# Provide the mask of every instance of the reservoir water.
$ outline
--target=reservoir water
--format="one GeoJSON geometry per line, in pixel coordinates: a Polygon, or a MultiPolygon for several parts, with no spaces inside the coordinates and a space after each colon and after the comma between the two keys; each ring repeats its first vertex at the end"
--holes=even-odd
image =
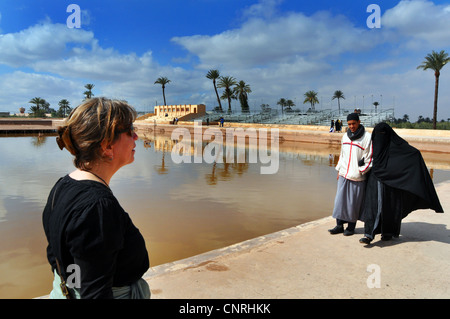
{"type": "MultiPolygon", "coordinates": [[[[277,172],[273,174],[261,174],[262,164],[244,161],[205,163],[177,163],[173,161],[172,149],[179,142],[171,140],[170,136],[154,136],[148,140],[142,137],[136,142],[135,162],[122,168],[112,179],[110,187],[122,206],[128,213],[145,238],[152,266],[181,259],[331,215],[336,188],[336,172],[334,168],[339,157],[339,148],[321,144],[281,143],[279,147],[277,172]]],[[[0,298],[32,298],[48,294],[51,290],[52,276],[46,257],[46,241],[42,226],[41,216],[50,190],[58,179],[74,170],[71,155],[66,151],[59,151],[54,136],[0,137],[0,298]]],[[[450,179],[450,169],[448,163],[429,161],[425,158],[435,183],[450,179]]],[[[250,151],[247,147],[244,153],[247,159],[250,151]]]]}

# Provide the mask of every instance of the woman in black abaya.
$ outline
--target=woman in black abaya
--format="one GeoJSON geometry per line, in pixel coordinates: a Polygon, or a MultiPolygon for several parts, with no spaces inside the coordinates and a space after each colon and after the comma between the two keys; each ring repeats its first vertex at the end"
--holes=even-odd
{"type": "Polygon", "coordinates": [[[418,209],[431,209],[438,213],[444,213],[440,203],[431,178],[420,151],[410,145],[395,133],[393,129],[386,123],[378,123],[372,131],[373,158],[373,166],[366,185],[365,200],[360,218],[365,224],[365,237],[361,238],[359,242],[368,244],[373,240],[376,234],[381,234],[384,241],[400,235],[401,220],[411,212],[418,209]]]}

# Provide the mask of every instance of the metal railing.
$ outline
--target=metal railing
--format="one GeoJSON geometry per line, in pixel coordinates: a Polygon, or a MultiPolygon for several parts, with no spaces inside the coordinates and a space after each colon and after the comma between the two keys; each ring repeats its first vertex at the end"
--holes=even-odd
{"type": "MultiPolygon", "coordinates": [[[[281,113],[275,109],[270,112],[231,113],[232,114],[209,111],[206,115],[195,119],[194,121],[201,121],[205,122],[209,117],[209,122],[218,121],[222,116],[226,122],[251,123],[274,124],[309,125],[318,125],[329,126],[332,120],[340,119],[345,126],[348,113],[353,113],[354,109],[341,109],[340,110],[334,109],[328,109],[312,112],[308,112],[294,111],[281,113]]],[[[394,118],[394,109],[380,109],[376,110],[372,108],[370,109],[361,109],[360,116],[361,123],[367,127],[371,127],[380,122],[390,120],[394,118]]]]}

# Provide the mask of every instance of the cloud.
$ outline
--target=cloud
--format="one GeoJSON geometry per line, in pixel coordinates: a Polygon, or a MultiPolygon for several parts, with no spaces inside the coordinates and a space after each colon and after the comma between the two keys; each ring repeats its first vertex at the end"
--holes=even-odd
{"type": "Polygon", "coordinates": [[[428,45],[441,47],[450,45],[450,5],[437,5],[430,1],[424,0],[402,0],[394,7],[386,11],[382,18],[382,28],[386,28],[389,30],[395,30],[398,38],[406,37],[411,43],[415,43],[418,48],[418,44],[427,43],[428,45]]]}
{"type": "Polygon", "coordinates": [[[45,99],[50,103],[53,108],[58,109],[57,103],[63,98],[71,100],[72,105],[81,102],[82,98],[83,88],[82,84],[75,81],[64,79],[54,76],[45,74],[29,73],[21,71],[15,71],[11,73],[3,74],[0,78],[0,86],[3,92],[9,93],[0,95],[0,106],[5,107],[8,111],[17,112],[20,107],[24,107],[28,110],[31,105],[27,102],[35,97],[40,97],[45,99]]]}
{"type": "Polygon", "coordinates": [[[245,19],[254,17],[271,18],[275,16],[275,15],[279,13],[278,6],[284,1],[282,0],[262,0],[257,3],[250,6],[244,9],[242,15],[245,19]]]}
{"type": "Polygon", "coordinates": [[[269,20],[257,17],[253,17],[247,21],[238,29],[228,30],[216,35],[209,36],[205,35],[198,35],[172,38],[173,42],[182,46],[191,53],[199,57],[202,68],[206,69],[218,64],[233,67],[250,67],[278,63],[284,63],[292,61],[300,55],[312,60],[340,54],[350,49],[354,51],[367,50],[373,47],[377,42],[368,30],[355,28],[349,20],[342,16],[333,16],[326,12],[319,12],[311,16],[307,16],[301,13],[290,13],[283,16],[278,16],[269,20]]]}
{"type": "Polygon", "coordinates": [[[65,25],[59,24],[45,23],[35,25],[16,33],[0,34],[0,63],[15,67],[19,67],[28,66],[36,62],[58,59],[65,55],[72,54],[70,47],[74,45],[81,47],[85,45],[92,45],[94,40],[92,32],[79,29],[70,29],[65,25]]]}
{"type": "MultiPolygon", "coordinates": [[[[37,95],[47,99],[54,107],[61,98],[67,98],[74,104],[80,103],[85,83],[95,83],[94,94],[126,99],[136,106],[149,109],[162,98],[161,86],[153,83],[159,76],[167,76],[172,82],[166,86],[166,96],[168,104],[205,103],[209,110],[217,104],[212,82],[204,76],[210,68],[218,68],[223,75],[230,75],[249,84],[253,90],[249,96],[251,109],[259,109],[260,104],[267,103],[276,109],[276,103],[281,97],[295,100],[298,108],[303,109],[303,93],[309,90],[318,90],[322,103],[321,108],[334,107],[330,98],[336,89],[343,90],[347,97],[343,104],[351,107],[365,95],[365,106],[369,105],[369,96],[383,96],[383,106],[395,105],[401,115],[408,113],[412,119],[419,115],[430,116],[434,82],[432,72],[424,72],[416,69],[430,49],[446,49],[450,44],[448,33],[450,6],[436,5],[429,1],[402,1],[382,15],[381,30],[357,26],[347,17],[322,11],[309,15],[299,12],[280,12],[280,0],[264,0],[243,9],[239,26],[212,35],[202,34],[174,37],[170,40],[187,51],[186,60],[172,60],[184,66],[160,64],[150,47],[140,54],[132,52],[123,53],[112,47],[108,48],[101,47],[93,32],[80,29],[70,29],[62,24],[54,24],[47,20],[19,32],[0,35],[0,64],[20,69],[0,77],[0,84],[10,95],[0,97],[0,106],[13,105],[15,110],[37,95]]],[[[450,103],[450,93],[440,89],[439,103],[444,106],[450,103]]],[[[441,72],[441,86],[449,81],[450,72],[441,72]]],[[[440,107],[438,116],[449,117],[448,108],[440,107]]]]}

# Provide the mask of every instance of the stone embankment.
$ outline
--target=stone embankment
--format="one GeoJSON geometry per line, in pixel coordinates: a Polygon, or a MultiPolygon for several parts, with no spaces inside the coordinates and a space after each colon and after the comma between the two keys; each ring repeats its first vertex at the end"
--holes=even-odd
{"type": "Polygon", "coordinates": [[[64,119],[38,119],[16,118],[4,118],[0,120],[0,135],[28,134],[43,133],[52,133],[56,132],[57,128],[64,123],[64,119]]]}
{"type": "MultiPolygon", "coordinates": [[[[253,123],[225,123],[223,128],[216,125],[207,126],[205,122],[200,125],[202,131],[213,128],[225,131],[228,128],[236,129],[242,127],[244,135],[248,129],[256,129],[259,138],[259,129],[267,129],[269,134],[266,137],[271,138],[271,129],[278,129],[278,135],[281,143],[285,141],[292,142],[298,142],[318,144],[325,144],[333,146],[339,146],[343,133],[329,133],[329,128],[324,126],[300,125],[259,124],[253,123]]],[[[445,153],[450,153],[450,131],[444,130],[426,130],[404,129],[394,129],[398,135],[407,141],[422,152],[445,153]]],[[[188,129],[194,135],[195,125],[191,122],[179,122],[178,125],[165,124],[149,121],[136,121],[135,126],[138,130],[139,134],[150,136],[153,134],[162,134],[170,136],[175,129],[180,127],[188,129]]],[[[373,128],[366,128],[371,132],[373,128]]]]}
{"type": "MultiPolygon", "coordinates": [[[[339,146],[343,133],[329,133],[329,128],[324,126],[300,125],[263,124],[251,123],[225,123],[224,128],[217,125],[211,125],[207,126],[205,122],[200,125],[202,131],[213,128],[225,131],[227,129],[234,129],[235,134],[246,134],[250,130],[255,129],[258,137],[261,129],[267,129],[267,138],[271,138],[272,129],[278,129],[278,137],[280,142],[298,142],[339,146]],[[239,128],[243,129],[241,133],[235,130],[239,128]]],[[[415,147],[424,152],[445,153],[450,153],[450,131],[442,130],[425,130],[403,129],[395,129],[398,135],[406,140],[415,147]]],[[[64,119],[25,119],[17,118],[11,119],[8,118],[4,119],[0,119],[0,134],[29,133],[47,133],[55,132],[58,127],[64,123],[64,119]]],[[[181,127],[188,129],[193,135],[195,127],[194,122],[179,122],[178,125],[164,124],[149,120],[140,120],[135,122],[135,126],[139,134],[146,136],[157,134],[171,135],[174,130],[181,127]]],[[[367,128],[369,132],[373,128],[367,128]]]]}

